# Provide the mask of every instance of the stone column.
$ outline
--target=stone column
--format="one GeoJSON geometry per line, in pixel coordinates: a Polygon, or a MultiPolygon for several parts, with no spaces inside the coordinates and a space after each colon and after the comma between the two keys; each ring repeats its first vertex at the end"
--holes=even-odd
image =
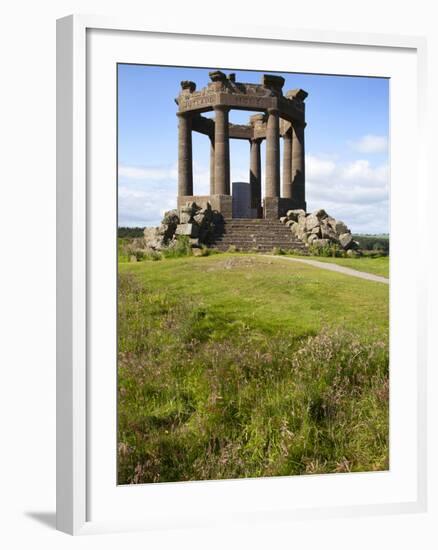
{"type": "Polygon", "coordinates": [[[279,114],[277,109],[268,109],[268,115],[266,133],[266,182],[265,197],[280,197],[280,158],[279,135],[279,114]]]}
{"type": "Polygon", "coordinates": [[[292,178],[291,174],[292,166],[292,130],[290,129],[283,135],[283,154],[282,195],[285,198],[292,198],[292,178]]]}
{"type": "Polygon", "coordinates": [[[261,139],[252,139],[250,142],[250,173],[249,177],[251,194],[251,208],[257,209],[257,215],[259,215],[261,206],[261,160],[260,149],[261,139]]]}
{"type": "Polygon", "coordinates": [[[292,151],[292,198],[298,203],[305,204],[305,154],[304,135],[305,123],[298,124],[296,122],[293,126],[292,151]]]}
{"type": "Polygon", "coordinates": [[[230,195],[230,168],[229,145],[229,108],[225,106],[214,106],[215,116],[215,135],[214,139],[215,159],[215,168],[214,172],[215,184],[215,194],[226,195],[230,195]]]}
{"type": "Polygon", "coordinates": [[[177,113],[179,121],[178,126],[178,196],[188,196],[193,195],[193,179],[192,156],[192,139],[191,118],[188,113],[177,113]]]}
{"type": "Polygon", "coordinates": [[[215,155],[214,136],[210,136],[210,195],[214,195],[215,193],[215,155]]]}

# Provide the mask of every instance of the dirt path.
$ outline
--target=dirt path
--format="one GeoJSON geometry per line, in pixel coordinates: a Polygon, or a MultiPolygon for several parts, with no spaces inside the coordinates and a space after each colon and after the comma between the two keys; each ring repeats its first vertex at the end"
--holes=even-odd
{"type": "Polygon", "coordinates": [[[346,267],[337,264],[325,263],[315,260],[291,257],[281,256],[265,255],[267,257],[296,262],[307,264],[317,268],[325,269],[331,271],[333,271],[347,275],[356,277],[371,281],[389,284],[389,279],[382,276],[356,270],[346,267]]]}

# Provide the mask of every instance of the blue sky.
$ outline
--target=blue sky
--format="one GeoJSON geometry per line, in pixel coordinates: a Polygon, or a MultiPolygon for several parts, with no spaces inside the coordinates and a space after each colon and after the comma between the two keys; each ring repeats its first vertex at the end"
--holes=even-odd
{"type": "MultiPolygon", "coordinates": [[[[306,103],[306,190],[308,209],[324,208],[332,215],[345,221],[354,232],[388,233],[388,198],[389,180],[388,157],[389,105],[389,83],[388,79],[272,72],[285,78],[284,91],[303,87],[309,94],[306,103]]],[[[179,94],[181,80],[193,80],[199,89],[207,84],[209,69],[162,67],[121,64],[118,69],[118,144],[119,166],[119,226],[158,225],[164,211],[175,207],[177,184],[177,123],[175,97],[179,94]]],[[[208,194],[209,180],[209,139],[194,132],[193,137],[194,188],[195,194],[208,194]]],[[[249,159],[249,144],[240,140],[232,140],[230,148],[231,166],[231,181],[248,181],[249,159]]],[[[259,82],[263,73],[233,69],[239,82],[259,82]]],[[[252,113],[243,111],[230,111],[230,122],[246,123],[252,113]]],[[[265,157],[262,147],[262,163],[265,157]]]]}

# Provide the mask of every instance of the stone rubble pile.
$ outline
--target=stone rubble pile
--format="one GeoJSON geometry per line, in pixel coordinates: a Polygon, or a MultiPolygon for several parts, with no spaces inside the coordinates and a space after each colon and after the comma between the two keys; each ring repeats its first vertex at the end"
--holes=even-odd
{"type": "Polygon", "coordinates": [[[194,248],[211,243],[214,233],[215,226],[224,222],[222,216],[219,212],[212,210],[210,203],[207,203],[206,208],[202,208],[194,202],[189,202],[179,209],[172,210],[165,213],[159,227],[145,228],[143,240],[143,248],[158,251],[173,245],[177,240],[178,236],[187,236],[191,245],[194,248]]]}
{"type": "Polygon", "coordinates": [[[349,251],[352,255],[359,247],[358,241],[354,241],[350,230],[345,223],[330,216],[322,208],[312,213],[307,213],[303,210],[289,210],[285,216],[280,218],[281,222],[290,227],[292,234],[306,244],[319,248],[322,248],[329,245],[336,244],[344,250],[349,251]]]}

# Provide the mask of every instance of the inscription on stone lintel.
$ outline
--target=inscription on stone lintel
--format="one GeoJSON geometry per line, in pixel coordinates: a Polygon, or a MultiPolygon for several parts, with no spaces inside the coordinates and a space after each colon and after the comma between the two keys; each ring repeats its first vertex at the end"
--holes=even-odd
{"type": "Polygon", "coordinates": [[[201,96],[188,99],[190,100],[180,102],[180,110],[185,110],[194,109],[198,107],[203,107],[208,105],[212,105],[215,103],[217,96],[216,94],[208,94],[201,96]]]}

